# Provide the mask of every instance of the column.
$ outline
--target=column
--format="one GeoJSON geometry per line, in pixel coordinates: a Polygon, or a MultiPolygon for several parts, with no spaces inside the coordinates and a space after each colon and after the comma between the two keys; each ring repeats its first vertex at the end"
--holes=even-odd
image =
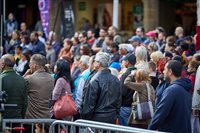
{"type": "Polygon", "coordinates": [[[154,29],[158,26],[159,22],[159,0],[142,0],[143,4],[144,13],[144,17],[143,24],[146,31],[154,29]]]}
{"type": "Polygon", "coordinates": [[[113,0],[113,18],[112,25],[116,27],[118,27],[118,10],[119,0],[113,0]]]}

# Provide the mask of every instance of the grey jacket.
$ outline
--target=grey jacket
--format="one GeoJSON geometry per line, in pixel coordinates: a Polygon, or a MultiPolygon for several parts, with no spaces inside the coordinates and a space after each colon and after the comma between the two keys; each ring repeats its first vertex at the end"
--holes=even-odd
{"type": "Polygon", "coordinates": [[[31,119],[44,118],[50,118],[49,105],[48,107],[49,101],[49,99],[52,93],[54,86],[54,80],[49,73],[45,72],[45,70],[43,69],[41,69],[26,77],[24,78],[27,80],[28,92],[28,106],[25,118],[31,119]]]}

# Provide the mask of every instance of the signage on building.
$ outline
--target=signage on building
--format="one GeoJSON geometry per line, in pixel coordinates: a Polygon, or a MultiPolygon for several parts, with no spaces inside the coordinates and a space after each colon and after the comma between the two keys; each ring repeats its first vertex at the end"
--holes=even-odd
{"type": "Polygon", "coordinates": [[[85,11],[86,9],[86,2],[79,2],[79,10],[81,11],[85,11]]]}
{"type": "Polygon", "coordinates": [[[62,16],[62,31],[61,29],[62,34],[62,38],[60,39],[64,40],[65,38],[69,38],[73,37],[74,33],[74,15],[72,5],[72,0],[63,0],[62,16]]]}
{"type": "Polygon", "coordinates": [[[49,12],[50,6],[50,1],[48,0],[38,0],[38,5],[40,13],[41,20],[43,28],[43,30],[45,34],[46,38],[48,38],[49,28],[49,14],[50,16],[49,12]]]}

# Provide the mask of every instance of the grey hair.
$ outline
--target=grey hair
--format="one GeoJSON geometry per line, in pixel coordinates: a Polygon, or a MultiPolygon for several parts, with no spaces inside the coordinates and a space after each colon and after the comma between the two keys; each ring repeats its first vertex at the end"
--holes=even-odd
{"type": "Polygon", "coordinates": [[[13,55],[9,54],[6,54],[2,56],[1,60],[5,65],[9,67],[13,67],[15,64],[15,60],[13,55]]]}
{"type": "Polygon", "coordinates": [[[147,61],[147,51],[145,47],[144,46],[140,46],[136,48],[135,52],[136,60],[139,61],[144,60],[142,61],[147,61]]]}
{"type": "Polygon", "coordinates": [[[82,55],[80,59],[81,62],[87,66],[89,65],[89,62],[90,56],[86,55],[82,55]]]}
{"type": "Polygon", "coordinates": [[[40,66],[45,67],[45,65],[47,62],[46,58],[44,58],[46,57],[40,54],[35,54],[31,57],[31,61],[32,61],[36,62],[34,63],[40,66]]]}
{"type": "Polygon", "coordinates": [[[107,68],[109,64],[110,60],[110,55],[104,52],[101,52],[97,53],[95,57],[95,61],[100,62],[102,67],[105,68],[107,68]]]}

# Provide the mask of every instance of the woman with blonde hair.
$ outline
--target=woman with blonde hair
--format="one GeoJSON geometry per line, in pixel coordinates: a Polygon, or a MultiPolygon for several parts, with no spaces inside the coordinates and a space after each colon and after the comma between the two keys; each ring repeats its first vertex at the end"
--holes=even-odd
{"type": "Polygon", "coordinates": [[[141,70],[134,71],[125,79],[124,84],[126,86],[130,89],[135,91],[134,96],[133,94],[133,99],[131,115],[130,115],[128,123],[132,126],[135,127],[142,128],[146,129],[147,128],[150,121],[150,119],[141,120],[135,119],[134,112],[133,108],[137,105],[138,102],[143,103],[144,102],[148,102],[150,97],[150,102],[151,100],[154,104],[155,99],[155,95],[154,88],[150,85],[151,79],[147,71],[140,69],[141,70]],[[134,81],[133,78],[135,78],[136,82],[131,82],[134,81]],[[148,99],[148,91],[150,96],[148,99]],[[137,99],[138,96],[139,100],[139,102],[137,99]]]}
{"type": "Polygon", "coordinates": [[[136,63],[135,67],[138,69],[148,70],[147,54],[147,51],[145,47],[144,46],[140,46],[136,48],[135,53],[136,59],[136,63]]]}

